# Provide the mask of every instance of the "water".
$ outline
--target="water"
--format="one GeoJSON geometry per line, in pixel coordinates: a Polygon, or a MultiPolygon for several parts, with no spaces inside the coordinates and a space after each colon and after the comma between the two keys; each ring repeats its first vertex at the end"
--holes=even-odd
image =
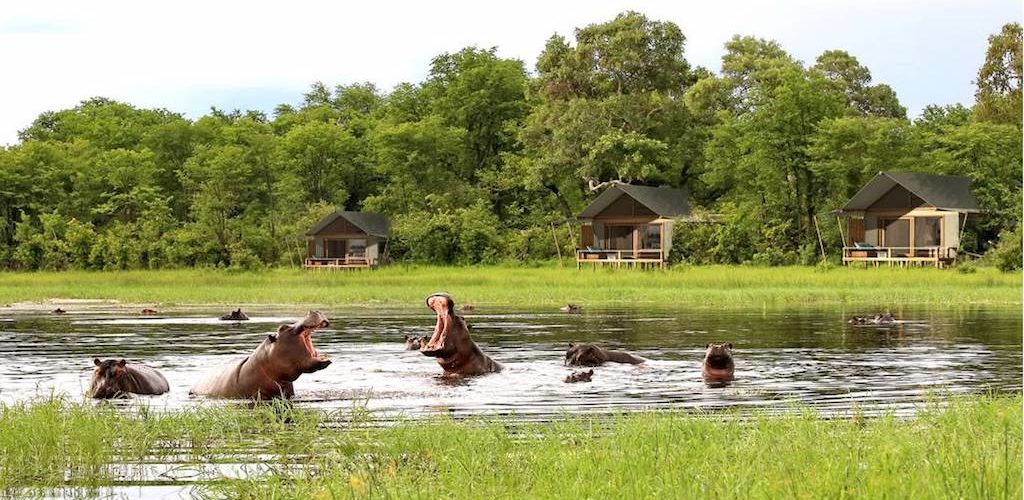
{"type": "MultiPolygon", "coordinates": [[[[830,414],[845,415],[851,410],[912,412],[929,392],[1021,391],[1021,311],[1017,308],[979,308],[949,311],[905,309],[898,313],[907,322],[893,329],[847,325],[848,316],[875,312],[860,310],[690,310],[586,309],[582,314],[483,308],[466,316],[480,348],[505,366],[504,372],[455,382],[439,379],[440,369],[434,360],[402,348],[404,335],[430,335],[435,319],[429,309],[324,310],[333,323],[313,336],[318,350],[334,359],[332,366],[297,380],[295,401],[302,406],[331,409],[365,406],[379,419],[449,413],[457,417],[481,414],[540,420],[580,412],[603,413],[644,409],[721,409],[734,407],[783,410],[796,401],[830,414]],[[569,341],[596,343],[629,351],[650,360],[640,366],[611,364],[596,368],[592,383],[563,384],[572,369],[561,364],[569,341]],[[707,342],[734,342],[737,379],[726,388],[707,387],[700,378],[703,347],[707,342]]],[[[58,394],[80,399],[87,388],[94,358],[123,357],[161,369],[171,384],[170,394],[135,399],[157,409],[175,410],[214,402],[188,396],[188,388],[213,369],[249,354],[277,325],[295,320],[304,310],[252,310],[252,320],[241,324],[216,320],[222,311],[185,310],[154,318],[115,308],[72,309],[66,316],[8,311],[0,320],[0,402],[12,402],[58,394]]]]}

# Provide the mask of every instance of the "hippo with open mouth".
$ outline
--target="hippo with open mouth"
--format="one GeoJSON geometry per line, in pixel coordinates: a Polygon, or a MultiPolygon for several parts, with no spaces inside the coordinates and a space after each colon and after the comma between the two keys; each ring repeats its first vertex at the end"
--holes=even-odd
{"type": "Polygon", "coordinates": [[[247,398],[252,399],[291,398],[294,394],[293,382],[303,373],[312,373],[323,369],[331,364],[331,360],[319,354],[312,343],[311,335],[316,329],[329,326],[329,322],[320,311],[310,311],[304,318],[290,325],[281,325],[276,334],[271,334],[247,357],[224,368],[217,374],[209,377],[192,388],[189,394],[225,398],[247,398]]]}
{"type": "Polygon", "coordinates": [[[565,357],[564,364],[572,366],[599,366],[607,362],[613,362],[631,364],[639,364],[644,363],[644,359],[623,351],[614,351],[595,344],[579,343],[570,342],[565,357]]]}
{"type": "Polygon", "coordinates": [[[717,344],[707,343],[702,372],[705,382],[710,385],[723,385],[733,380],[735,371],[733,353],[732,354],[733,344],[731,343],[717,344]]]}
{"type": "Polygon", "coordinates": [[[93,359],[95,367],[88,393],[90,397],[98,399],[125,398],[131,394],[150,395],[160,395],[169,391],[169,384],[163,375],[158,371],[146,365],[135,363],[129,363],[124,359],[110,359],[101,361],[98,357],[93,359]]]}
{"type": "Polygon", "coordinates": [[[464,319],[454,313],[454,301],[447,293],[436,293],[426,299],[426,305],[436,313],[437,321],[434,333],[426,343],[421,347],[420,352],[427,356],[436,358],[443,371],[443,376],[452,378],[473,376],[502,371],[502,366],[483,353],[472,339],[464,319]]]}

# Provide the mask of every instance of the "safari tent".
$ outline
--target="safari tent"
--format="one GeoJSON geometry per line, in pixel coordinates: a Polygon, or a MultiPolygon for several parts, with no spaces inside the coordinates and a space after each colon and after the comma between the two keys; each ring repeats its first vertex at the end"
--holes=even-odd
{"type": "Polygon", "coordinates": [[[307,251],[304,268],[334,268],[341,269],[370,268],[378,266],[386,256],[386,247],[390,234],[390,222],[383,214],[362,212],[338,211],[324,217],[306,233],[307,251]]]}
{"type": "Polygon", "coordinates": [[[970,217],[982,212],[970,189],[970,181],[967,177],[906,172],[880,172],[864,186],[836,213],[847,220],[843,234],[843,262],[847,265],[857,262],[879,265],[930,265],[944,267],[955,262],[960,247],[962,232],[970,217]]]}
{"type": "Polygon", "coordinates": [[[670,251],[674,226],[677,222],[689,220],[691,216],[691,198],[686,190],[667,187],[655,187],[616,183],[602,191],[578,216],[581,226],[581,242],[577,255],[577,268],[586,264],[623,266],[665,266],[670,251]]]}

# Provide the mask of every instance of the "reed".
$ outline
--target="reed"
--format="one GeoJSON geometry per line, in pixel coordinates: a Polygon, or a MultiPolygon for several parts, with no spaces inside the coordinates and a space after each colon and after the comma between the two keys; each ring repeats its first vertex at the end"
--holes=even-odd
{"type": "Polygon", "coordinates": [[[82,404],[56,399],[0,407],[0,489],[17,495],[73,485],[79,493],[133,478],[124,476],[124,464],[173,459],[186,464],[207,464],[247,456],[262,463],[282,466],[257,477],[213,480],[200,486],[196,494],[216,498],[346,498],[350,497],[427,498],[693,498],[1019,498],[1021,494],[1021,394],[960,396],[928,403],[913,417],[827,419],[808,408],[796,408],[782,415],[726,413],[633,413],[614,416],[569,416],[550,423],[523,423],[493,417],[458,421],[441,417],[404,421],[383,427],[370,425],[359,413],[340,415],[282,406],[196,408],[174,413],[156,413],[143,409],[117,410],[106,405],[82,404]]]}
{"type": "Polygon", "coordinates": [[[341,272],[282,269],[238,272],[212,269],[102,272],[72,271],[68,272],[0,273],[0,303],[66,298],[85,299],[111,299],[131,303],[173,305],[220,304],[269,304],[336,307],[351,306],[419,306],[424,296],[442,289],[451,293],[460,301],[477,305],[525,307],[563,305],[570,302],[590,306],[666,306],[738,308],[849,305],[892,307],[911,305],[943,307],[969,307],[975,305],[1021,305],[1021,275],[984,268],[972,273],[932,269],[867,269],[795,267],[683,266],[661,271],[565,268],[548,265],[539,267],[501,266],[468,267],[392,266],[370,271],[341,272]]]}

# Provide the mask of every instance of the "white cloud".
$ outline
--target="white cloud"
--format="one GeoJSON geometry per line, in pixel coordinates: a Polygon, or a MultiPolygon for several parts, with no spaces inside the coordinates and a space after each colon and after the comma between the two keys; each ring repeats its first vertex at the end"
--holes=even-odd
{"type": "Polygon", "coordinates": [[[970,102],[973,91],[971,81],[982,60],[987,37],[1004,23],[1020,19],[1020,4],[1012,1],[885,1],[877,0],[817,2],[802,0],[782,3],[753,1],[685,2],[635,2],[604,0],[567,2],[529,0],[489,5],[485,2],[244,2],[184,1],[163,3],[44,1],[7,5],[0,13],[0,38],[6,75],[0,83],[0,144],[15,142],[17,130],[26,127],[40,112],[73,106],[87,97],[104,96],[143,106],[163,107],[197,116],[213,105],[224,107],[261,107],[268,110],[280,100],[297,101],[308,84],[319,79],[331,84],[369,80],[386,89],[399,82],[422,80],[432,56],[472,45],[499,48],[500,55],[523,59],[531,69],[547,38],[555,32],[571,37],[574,28],[609,19],[627,8],[679,24],[688,38],[686,55],[691,62],[717,70],[724,42],[734,34],[749,34],[775,39],[797,57],[809,62],[825,49],[840,48],[850,51],[872,70],[876,81],[890,83],[914,113],[927,103],[970,102]]]}

